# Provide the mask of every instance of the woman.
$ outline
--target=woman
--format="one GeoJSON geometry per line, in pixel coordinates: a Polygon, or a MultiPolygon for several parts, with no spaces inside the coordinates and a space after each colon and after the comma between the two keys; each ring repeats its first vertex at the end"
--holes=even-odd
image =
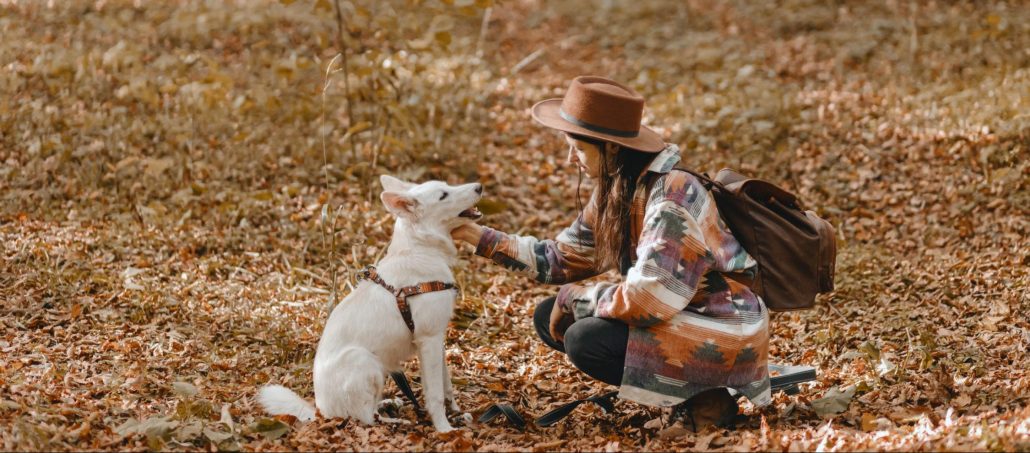
{"type": "Polygon", "coordinates": [[[631,89],[601,77],[577,77],[563,98],[546,100],[532,107],[532,117],[543,125],[563,132],[570,147],[567,161],[598,182],[589,203],[575,221],[553,241],[513,235],[473,224],[454,230],[453,238],[476,245],[476,253],[544,283],[562,284],[557,296],[539,303],[534,316],[537,332],[546,344],[565,353],[578,369],[603,382],[620,386],[619,397],[654,406],[678,406],[694,416],[705,411],[709,422],[725,425],[738,410],[727,388],[746,396],[757,405],[767,404],[771,396],[767,368],[768,314],[761,299],[740,282],[751,278],[757,266],[720,219],[712,196],[696,178],[684,171],[672,171],[680,159],[678,147],[663,142],[657,133],[641,124],[644,100],[631,89]],[[614,267],[625,277],[621,283],[574,284],[614,267]]]}

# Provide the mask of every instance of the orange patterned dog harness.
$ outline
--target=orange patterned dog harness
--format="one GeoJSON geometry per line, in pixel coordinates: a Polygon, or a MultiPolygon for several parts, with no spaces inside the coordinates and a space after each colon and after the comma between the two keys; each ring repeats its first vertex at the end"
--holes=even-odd
{"type": "Polygon", "coordinates": [[[405,323],[411,332],[414,333],[415,327],[407,299],[408,297],[426,293],[446,290],[457,289],[456,285],[452,283],[446,283],[438,281],[424,282],[418,284],[397,289],[385,282],[379,275],[376,270],[375,266],[369,265],[362,270],[359,276],[360,280],[369,280],[381,286],[393,295],[396,299],[396,303],[399,310],[405,323]]]}

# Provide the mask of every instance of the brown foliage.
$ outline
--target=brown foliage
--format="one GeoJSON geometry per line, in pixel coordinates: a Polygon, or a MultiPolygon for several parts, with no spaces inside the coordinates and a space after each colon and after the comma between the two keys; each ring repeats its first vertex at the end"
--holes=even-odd
{"type": "MultiPolygon", "coordinates": [[[[1030,11],[1018,2],[897,2],[537,1],[405,0],[339,2],[343,24],[337,24],[334,1],[226,2],[45,2],[0,2],[0,232],[0,449],[189,449],[532,450],[750,449],[1025,450],[1030,448],[1028,283],[1030,136],[1030,11]],[[386,172],[412,179],[480,180],[487,186],[486,224],[511,232],[553,236],[575,215],[575,189],[557,136],[532,124],[526,110],[534,101],[559,94],[568,78],[587,72],[625,81],[649,98],[647,121],[684,149],[685,163],[706,171],[729,165],[783,183],[839,226],[838,290],[811,312],[774,315],[771,354],[776,361],[816,365],[821,378],[794,397],[779,393],[768,408],[743,407],[749,421],[736,430],[689,433],[661,421],[661,411],[620,401],[614,415],[583,407],[556,427],[522,432],[501,426],[473,425],[454,434],[436,435],[425,423],[361,426],[351,421],[323,420],[308,424],[264,416],[251,400],[258,386],[275,380],[310,396],[311,362],[334,281],[346,293],[355,270],[381,257],[391,223],[375,196],[374,176],[386,172]],[[339,41],[347,60],[328,67],[339,41]]],[[[460,405],[472,413],[501,398],[530,416],[603,389],[535,339],[530,318],[534,302],[554,292],[471,256],[455,269],[464,293],[447,345],[460,405]]],[[[415,422],[410,405],[388,410],[392,416],[415,422]]]]}

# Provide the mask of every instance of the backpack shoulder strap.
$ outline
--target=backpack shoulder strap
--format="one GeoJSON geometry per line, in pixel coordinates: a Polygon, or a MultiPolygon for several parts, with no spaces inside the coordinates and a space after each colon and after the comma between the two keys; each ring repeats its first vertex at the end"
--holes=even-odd
{"type": "Polygon", "coordinates": [[[700,180],[706,189],[710,190],[714,187],[722,188],[724,186],[718,181],[713,179],[706,173],[700,173],[685,167],[678,166],[673,168],[673,170],[677,170],[685,172],[695,177],[700,180]]]}
{"type": "MultiPolygon", "coordinates": [[[[669,171],[679,171],[687,173],[699,179],[703,185],[707,190],[712,191],[714,187],[723,188],[722,183],[711,178],[705,173],[700,173],[685,167],[677,165],[669,171]]],[[[667,175],[669,174],[667,173],[653,175],[647,182],[647,187],[649,192],[652,190],[654,185],[660,177],[667,175]]]]}

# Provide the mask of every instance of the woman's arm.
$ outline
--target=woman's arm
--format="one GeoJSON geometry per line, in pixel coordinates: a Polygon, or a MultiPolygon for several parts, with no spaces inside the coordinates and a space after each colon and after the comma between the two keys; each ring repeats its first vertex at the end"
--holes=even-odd
{"type": "Polygon", "coordinates": [[[704,235],[705,227],[717,220],[718,213],[711,198],[698,183],[693,189],[679,190],[665,193],[664,184],[660,183],[653,189],[663,191],[653,195],[645,211],[644,225],[637,246],[637,262],[627,273],[625,281],[617,285],[601,283],[590,287],[566,285],[559,294],[556,301],[565,312],[573,314],[576,319],[592,316],[618,319],[634,326],[646,327],[669,319],[684,309],[697,292],[700,281],[714,261],[714,257],[704,235]]]}
{"type": "Polygon", "coordinates": [[[531,277],[542,283],[559,284],[580,280],[594,276],[602,271],[595,268],[593,232],[587,225],[583,214],[554,240],[542,240],[534,237],[508,234],[483,226],[472,224],[456,229],[452,233],[453,238],[476,245],[476,254],[489,258],[507,268],[531,277]]]}

